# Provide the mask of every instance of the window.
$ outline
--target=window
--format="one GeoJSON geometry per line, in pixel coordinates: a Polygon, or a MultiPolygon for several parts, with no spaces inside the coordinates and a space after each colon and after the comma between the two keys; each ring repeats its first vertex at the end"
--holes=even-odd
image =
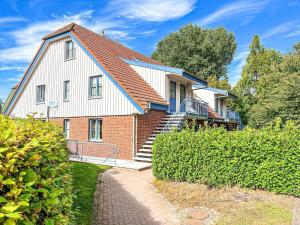
{"type": "Polygon", "coordinates": [[[39,85],[41,86],[37,86],[36,98],[36,102],[39,103],[44,103],[45,101],[45,85],[39,85]]]}
{"type": "Polygon", "coordinates": [[[65,119],[64,122],[64,132],[66,139],[69,139],[70,137],[70,120],[69,119],[65,119]]]}
{"type": "Polygon", "coordinates": [[[219,102],[217,98],[215,100],[215,112],[218,112],[219,110],[219,102]]]}
{"type": "Polygon", "coordinates": [[[75,56],[76,50],[75,45],[73,41],[67,41],[65,45],[66,46],[65,49],[66,47],[65,54],[66,52],[65,59],[67,60],[75,58],[76,54],[75,56]]]}
{"type": "Polygon", "coordinates": [[[89,84],[89,97],[101,97],[102,95],[102,76],[92,76],[94,77],[90,77],[89,84]]]}
{"type": "Polygon", "coordinates": [[[70,97],[70,81],[64,81],[64,101],[69,101],[70,97]]]}
{"type": "Polygon", "coordinates": [[[89,140],[94,141],[101,141],[102,139],[102,120],[100,119],[90,119],[89,122],[89,140]]]}

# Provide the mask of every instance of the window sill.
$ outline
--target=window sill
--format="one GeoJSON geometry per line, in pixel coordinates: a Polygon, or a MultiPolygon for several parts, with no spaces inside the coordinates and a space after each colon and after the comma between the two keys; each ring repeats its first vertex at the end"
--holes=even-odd
{"type": "Polygon", "coordinates": [[[45,102],[37,102],[36,105],[41,105],[45,104],[45,102]]]}
{"type": "Polygon", "coordinates": [[[98,143],[102,143],[102,139],[98,140],[89,140],[89,142],[98,143]]]}
{"type": "Polygon", "coordinates": [[[76,59],[76,57],[72,57],[74,58],[65,59],[65,63],[67,61],[70,61],[76,59]]]}
{"type": "Polygon", "coordinates": [[[95,96],[93,97],[89,97],[88,100],[98,99],[102,99],[104,97],[100,96],[95,96]]]}
{"type": "Polygon", "coordinates": [[[70,100],[63,100],[63,102],[70,102],[70,100]]]}

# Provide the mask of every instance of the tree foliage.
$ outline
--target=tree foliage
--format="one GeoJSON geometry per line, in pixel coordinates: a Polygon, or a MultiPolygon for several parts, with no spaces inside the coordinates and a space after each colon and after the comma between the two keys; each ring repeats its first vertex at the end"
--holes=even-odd
{"type": "Polygon", "coordinates": [[[56,224],[61,225],[70,224],[72,217],[71,207],[73,198],[72,183],[71,176],[69,175],[70,165],[68,162],[68,152],[65,139],[60,128],[52,124],[31,118],[25,120],[19,119],[11,119],[0,114],[0,224],[9,225],[30,225],[41,224],[52,225],[56,224]]]}
{"type": "Polygon", "coordinates": [[[227,29],[221,27],[216,29],[203,29],[195,25],[186,25],[176,32],[172,33],[159,42],[156,49],[152,55],[153,58],[167,65],[174,67],[182,68],[192,73],[201,78],[206,79],[210,76],[215,75],[219,81],[220,78],[227,78],[227,66],[231,63],[236,47],[236,43],[234,35],[226,30],[227,29]]]}
{"type": "Polygon", "coordinates": [[[300,43],[296,44],[293,51],[287,54],[282,54],[272,49],[267,49],[261,44],[258,36],[254,36],[253,40],[250,46],[249,53],[245,65],[243,69],[241,78],[238,82],[233,91],[239,96],[234,108],[240,113],[244,124],[248,124],[255,127],[259,127],[264,126],[276,117],[281,117],[284,121],[289,120],[293,120],[299,123],[299,91],[300,85],[299,81],[300,65],[300,56],[299,52],[300,48],[300,43]]]}

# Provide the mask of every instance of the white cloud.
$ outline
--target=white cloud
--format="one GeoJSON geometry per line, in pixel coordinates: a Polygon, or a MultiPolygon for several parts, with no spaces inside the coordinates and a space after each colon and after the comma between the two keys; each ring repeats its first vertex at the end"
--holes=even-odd
{"type": "Polygon", "coordinates": [[[0,66],[0,71],[5,71],[14,70],[21,71],[25,71],[26,68],[21,66],[0,66]]]}
{"type": "Polygon", "coordinates": [[[18,74],[17,76],[8,78],[3,81],[10,82],[20,82],[20,81],[23,76],[23,74],[18,74]]]}
{"type": "Polygon", "coordinates": [[[271,28],[262,35],[262,39],[266,39],[274,36],[278,36],[280,38],[289,38],[293,37],[298,36],[300,35],[300,25],[299,21],[289,21],[275,26],[271,28]]]}
{"type": "Polygon", "coordinates": [[[234,86],[237,82],[241,75],[243,68],[246,63],[247,58],[249,54],[249,50],[244,50],[246,51],[242,51],[235,56],[233,60],[232,65],[234,65],[230,71],[230,76],[229,78],[232,85],[234,86]]]}
{"type": "Polygon", "coordinates": [[[192,11],[195,7],[196,0],[181,0],[177,1],[171,0],[150,0],[152,1],[146,0],[114,0],[110,2],[109,11],[115,12],[118,16],[122,16],[131,19],[138,19],[146,21],[165,21],[174,19],[182,17],[186,15],[192,11]]]}
{"type": "Polygon", "coordinates": [[[22,22],[27,21],[27,19],[20,17],[0,17],[0,24],[3,24],[1,25],[14,22],[22,22]]]}
{"type": "Polygon", "coordinates": [[[247,23],[249,22],[249,18],[254,18],[253,14],[254,15],[261,12],[265,7],[269,1],[264,0],[262,1],[258,1],[249,0],[245,1],[238,1],[225,5],[209,15],[199,21],[198,20],[198,24],[202,26],[206,26],[214,23],[221,20],[222,19],[235,18],[239,15],[247,16],[247,23]]]}
{"type": "MultiPolygon", "coordinates": [[[[10,35],[15,42],[15,45],[16,46],[0,50],[0,61],[3,63],[18,62],[29,62],[32,58],[41,42],[41,37],[47,34],[52,32],[57,29],[62,27],[71,22],[76,22],[74,23],[80,24],[97,32],[108,29],[113,28],[120,27],[123,25],[119,22],[107,19],[103,20],[96,18],[92,18],[93,10],[88,10],[77,14],[67,14],[62,16],[52,15],[53,19],[32,24],[27,27],[11,32],[10,35]]],[[[125,36],[124,31],[121,35],[125,36]]]]}

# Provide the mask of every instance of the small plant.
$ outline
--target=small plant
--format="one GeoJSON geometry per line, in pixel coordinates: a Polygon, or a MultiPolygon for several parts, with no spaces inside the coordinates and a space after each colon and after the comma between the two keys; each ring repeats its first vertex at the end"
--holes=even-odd
{"type": "Polygon", "coordinates": [[[192,129],[185,129],[180,132],[173,132],[166,134],[159,135],[154,144],[153,149],[153,171],[155,178],[168,180],[178,181],[201,182],[214,187],[221,186],[229,186],[236,185],[242,187],[268,190],[277,193],[288,194],[300,197],[300,129],[291,122],[287,122],[284,127],[278,119],[274,124],[261,129],[255,129],[247,128],[241,131],[228,132],[223,128],[211,128],[206,126],[196,132],[192,129]]]}
{"type": "Polygon", "coordinates": [[[25,120],[21,119],[12,119],[0,115],[0,224],[9,225],[19,224],[24,225],[28,225],[43,224],[47,225],[62,224],[69,224],[71,220],[72,195],[71,178],[69,174],[70,166],[68,162],[68,153],[65,139],[61,130],[56,126],[50,123],[35,119],[31,117],[25,120]]]}

